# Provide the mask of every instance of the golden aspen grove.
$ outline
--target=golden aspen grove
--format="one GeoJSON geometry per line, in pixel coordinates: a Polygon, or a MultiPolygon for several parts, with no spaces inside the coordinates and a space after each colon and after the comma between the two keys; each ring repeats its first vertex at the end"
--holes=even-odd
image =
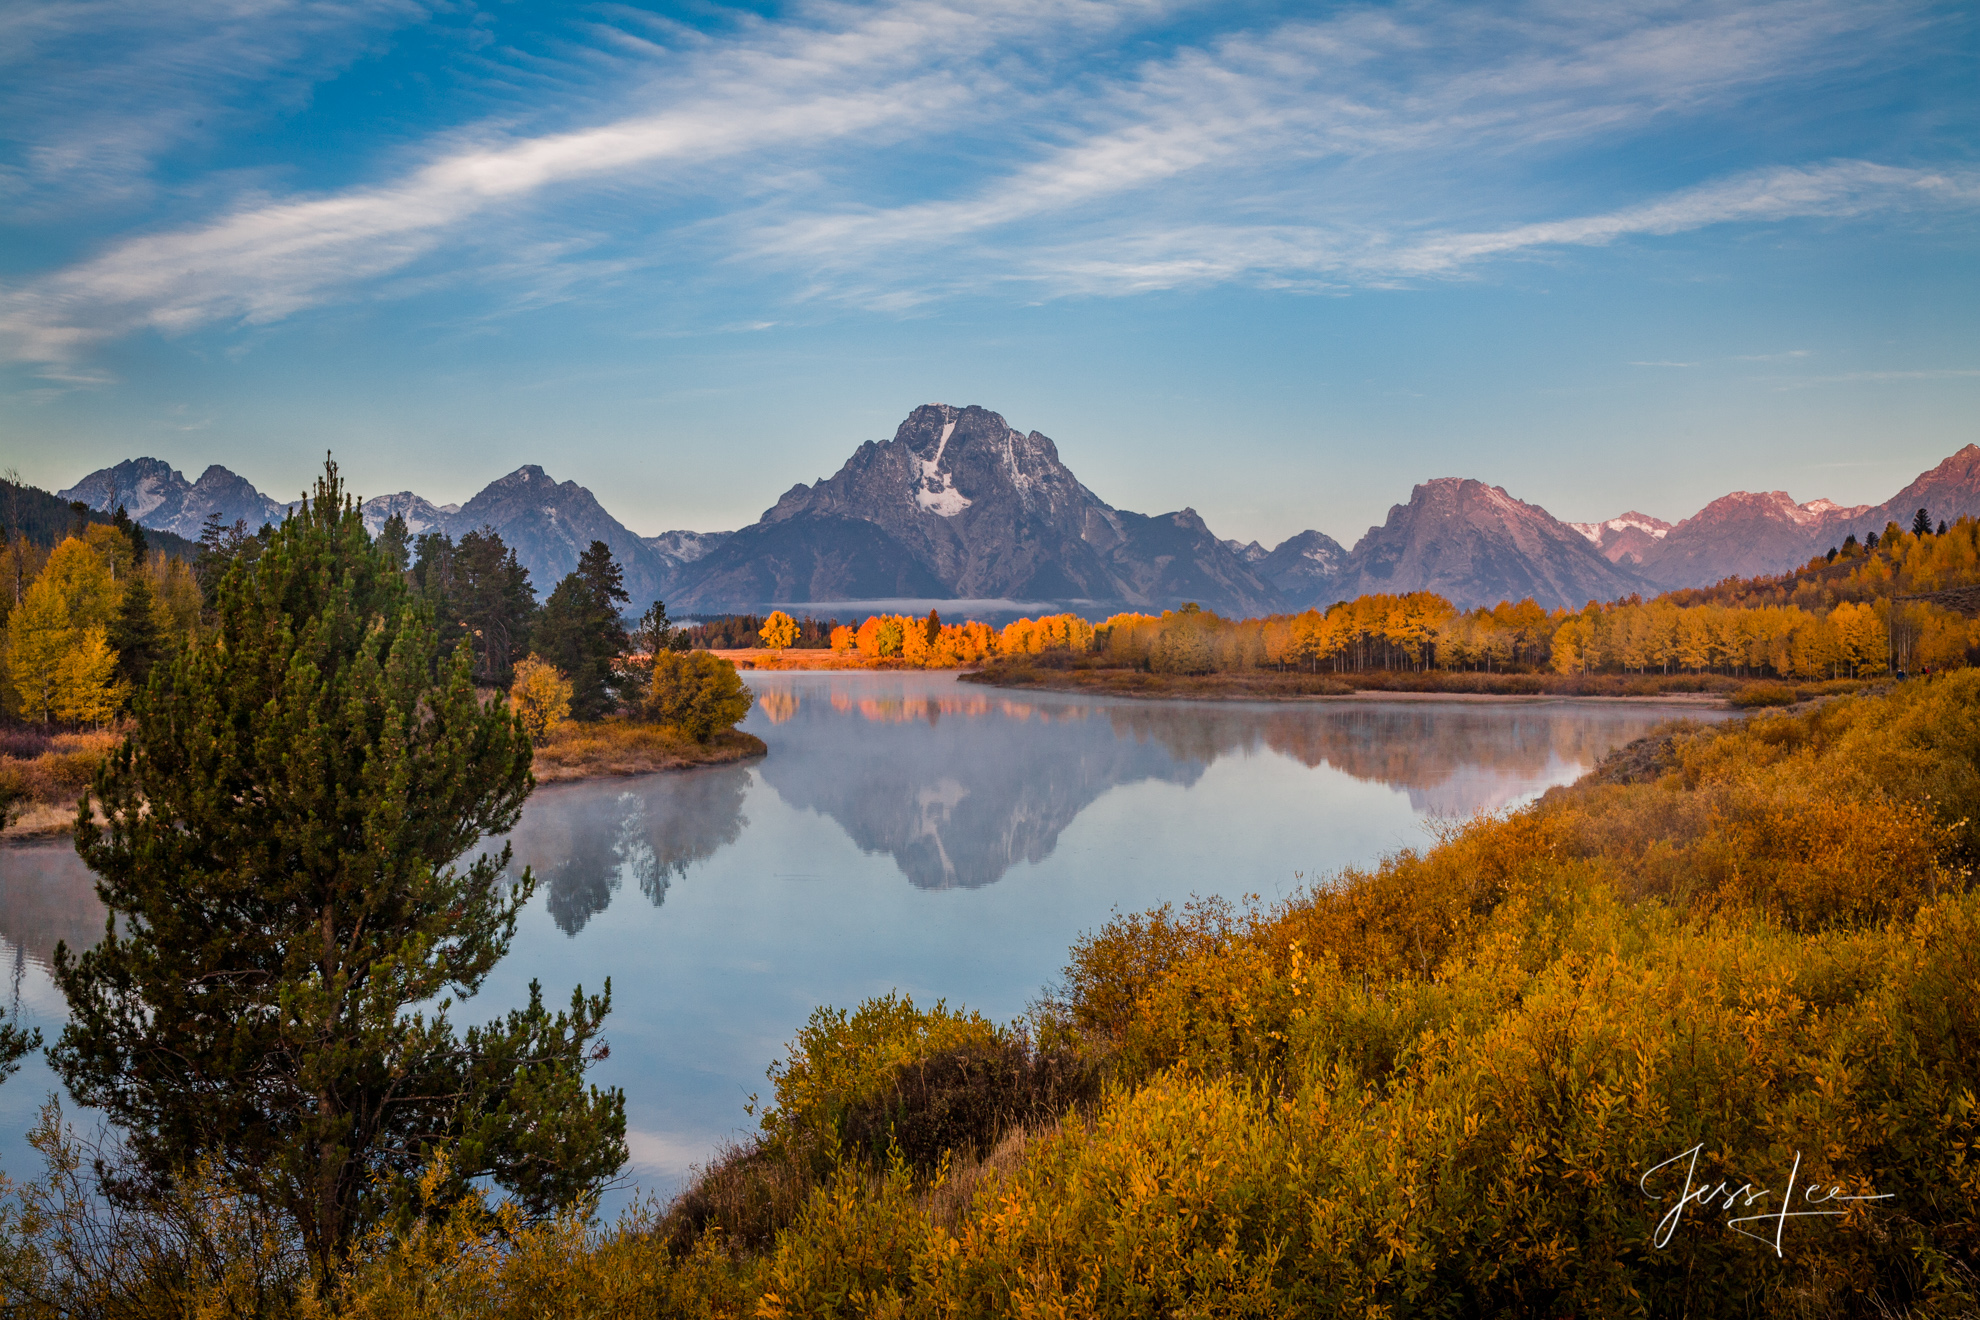
{"type": "Polygon", "coordinates": [[[4,686],[0,686],[0,700],[9,715],[31,723],[102,726],[116,717],[130,700],[130,684],[117,679],[117,653],[110,644],[110,630],[132,581],[141,575],[146,581],[152,625],[161,637],[181,636],[199,623],[199,585],[182,562],[153,551],[143,564],[136,563],[129,539],[112,527],[97,524],[82,537],[68,536],[42,556],[22,538],[7,548],[0,575],[10,588],[0,594],[0,628],[4,628],[4,686]],[[25,585],[16,601],[10,586],[17,568],[25,585]]]}
{"type": "Polygon", "coordinates": [[[1853,547],[1780,577],[1729,581],[1718,586],[1547,611],[1530,599],[1463,611],[1436,593],[1374,594],[1295,614],[1232,621],[1189,606],[1159,614],[1122,613],[1097,624],[1071,613],[1015,620],[999,629],[978,622],[944,623],[937,616],[875,615],[831,631],[831,650],[847,662],[915,668],[967,667],[1000,661],[1021,670],[1029,659],[1056,653],[1090,668],[1178,675],[1290,673],[1336,675],[1353,687],[1399,675],[1710,676],[1823,683],[1963,667],[1980,646],[1980,624],[1946,604],[1919,596],[1980,584],[1980,522],[1964,518],[1941,534],[1916,535],[1891,526],[1873,549],[1853,547]]]}

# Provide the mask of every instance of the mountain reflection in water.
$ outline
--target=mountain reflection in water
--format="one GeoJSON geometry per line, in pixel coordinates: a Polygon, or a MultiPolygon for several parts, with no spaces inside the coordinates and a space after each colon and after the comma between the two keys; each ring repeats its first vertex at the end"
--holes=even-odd
{"type": "Polygon", "coordinates": [[[1413,810],[1434,815],[1467,815],[1508,805],[1588,768],[1608,750],[1671,717],[1671,711],[1544,703],[1156,703],[1055,694],[1010,694],[916,675],[752,674],[771,752],[759,772],[788,804],[830,816],[864,851],[889,854],[914,885],[937,889],[991,885],[1019,862],[1040,863],[1074,819],[1111,788],[1152,779],[1188,788],[1221,757],[1277,753],[1311,769],[1322,765],[1405,792],[1413,810]]]}
{"type": "MultiPolygon", "coordinates": [[[[748,825],[744,803],[757,777],[791,807],[829,817],[864,852],[889,856],[912,883],[927,890],[992,885],[1017,864],[1043,862],[1075,819],[1112,788],[1148,781],[1191,787],[1218,759],[1276,753],[1309,769],[1325,766],[1403,792],[1415,813],[1454,817],[1504,807],[1576,776],[1607,751],[1683,711],[1557,702],[1473,704],[1437,702],[1161,703],[1052,694],[1016,694],[957,684],[950,674],[750,673],[759,700],[746,725],[767,739],[771,755],[751,766],[553,785],[536,790],[508,841],[514,851],[511,875],[531,867],[555,926],[574,937],[629,884],[657,908],[675,880],[739,839],[748,825]]],[[[0,851],[0,939],[46,964],[58,940],[87,948],[102,931],[103,914],[86,871],[65,841],[0,851]]]]}

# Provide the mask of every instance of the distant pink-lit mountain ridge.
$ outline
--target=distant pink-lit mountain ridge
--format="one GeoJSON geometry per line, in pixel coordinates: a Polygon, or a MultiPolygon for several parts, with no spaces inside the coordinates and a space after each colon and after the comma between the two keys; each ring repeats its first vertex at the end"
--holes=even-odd
{"type": "MultiPolygon", "coordinates": [[[[867,441],[831,478],[791,488],[755,523],[733,532],[671,531],[643,538],[615,519],[589,490],[530,465],[497,479],[462,506],[436,505],[409,491],[367,499],[363,515],[374,530],[397,512],[414,533],[492,528],[514,547],[541,595],[571,569],[590,540],[604,540],[622,563],[636,609],[663,597],[676,613],[756,612],[773,606],[856,614],[862,601],[889,608],[966,607],[979,613],[1065,607],[1095,616],[1118,609],[1168,609],[1189,600],[1230,616],[1303,609],[1375,592],[1435,591],[1466,607],[1531,596],[1549,609],[1790,570],[1846,538],[1909,523],[1920,507],[1935,521],[1980,515],[1980,445],[1962,448],[1880,505],[1841,506],[1824,499],[1798,503],[1784,492],[1733,492],[1674,525],[1634,510],[1597,523],[1568,523],[1475,478],[1438,478],[1420,484],[1350,548],[1313,529],[1271,547],[1217,538],[1192,509],[1149,516],[1112,507],[1077,480],[1048,436],[1016,430],[987,408],[930,404],[914,410],[889,441],[867,441]]],[[[258,525],[286,509],[217,464],[191,483],[162,460],[141,457],[90,474],[60,495],[107,511],[123,503],[141,523],[194,538],[208,514],[258,525]]]]}

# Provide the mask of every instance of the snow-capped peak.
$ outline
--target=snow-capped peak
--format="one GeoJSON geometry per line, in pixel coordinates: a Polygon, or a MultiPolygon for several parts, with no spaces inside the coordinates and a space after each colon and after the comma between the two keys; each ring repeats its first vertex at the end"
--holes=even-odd
{"type": "Polygon", "coordinates": [[[1565,524],[1599,546],[1609,535],[1631,529],[1640,530],[1654,539],[1664,539],[1673,525],[1653,517],[1632,511],[1604,521],[1584,523],[1565,524]]]}

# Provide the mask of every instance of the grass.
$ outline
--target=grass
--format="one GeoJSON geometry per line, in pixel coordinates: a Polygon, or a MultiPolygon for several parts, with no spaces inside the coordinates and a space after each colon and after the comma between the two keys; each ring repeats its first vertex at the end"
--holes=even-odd
{"type": "Polygon", "coordinates": [[[675,728],[614,718],[595,722],[568,722],[558,727],[534,753],[533,770],[538,783],[551,783],[598,777],[621,776],[733,762],[764,754],[768,750],[760,738],[735,730],[718,733],[702,744],[675,728]]]}
{"type": "Polygon", "coordinates": [[[111,732],[53,733],[27,726],[0,730],[0,812],[6,838],[36,837],[64,833],[74,825],[76,801],[91,783],[97,766],[120,738],[111,732]]]}

